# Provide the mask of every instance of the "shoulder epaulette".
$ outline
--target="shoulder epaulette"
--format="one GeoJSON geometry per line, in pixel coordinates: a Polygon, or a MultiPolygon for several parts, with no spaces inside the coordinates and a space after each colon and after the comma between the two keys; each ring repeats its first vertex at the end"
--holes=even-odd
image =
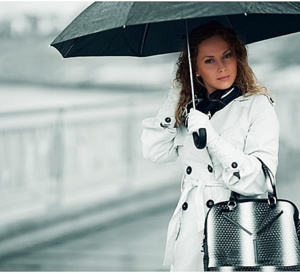
{"type": "Polygon", "coordinates": [[[275,102],[273,98],[266,94],[262,94],[265,95],[267,97],[272,106],[275,106],[275,102]]]}

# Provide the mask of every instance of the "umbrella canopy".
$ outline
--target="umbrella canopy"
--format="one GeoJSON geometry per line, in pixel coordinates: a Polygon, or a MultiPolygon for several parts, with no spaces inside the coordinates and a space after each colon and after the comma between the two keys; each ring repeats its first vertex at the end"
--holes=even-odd
{"type": "MultiPolygon", "coordinates": [[[[266,39],[300,31],[300,3],[290,2],[157,2],[124,2],[96,2],[91,5],[78,16],[74,20],[51,44],[61,53],[64,58],[80,56],[147,56],[177,52],[182,50],[184,44],[187,43],[193,107],[195,109],[195,103],[193,81],[193,76],[190,58],[188,32],[194,28],[211,21],[218,21],[224,25],[233,29],[246,44],[266,39]]],[[[200,127],[199,134],[193,133],[194,141],[197,148],[202,149],[206,144],[206,130],[200,127]]]]}
{"type": "Polygon", "coordinates": [[[243,41],[247,44],[300,31],[300,2],[158,2],[128,2],[95,2],[82,12],[51,44],[61,53],[64,58],[80,56],[147,56],[177,52],[181,50],[185,42],[186,24],[187,20],[189,30],[211,21],[219,21],[225,26],[233,28],[243,41]]]}

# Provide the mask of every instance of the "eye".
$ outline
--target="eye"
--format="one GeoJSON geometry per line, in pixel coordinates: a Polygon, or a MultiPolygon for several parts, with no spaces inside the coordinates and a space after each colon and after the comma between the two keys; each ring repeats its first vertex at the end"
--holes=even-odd
{"type": "Polygon", "coordinates": [[[214,62],[214,60],[212,59],[209,59],[205,60],[206,65],[207,64],[210,64],[214,62]]]}
{"type": "Polygon", "coordinates": [[[226,59],[232,57],[232,54],[230,53],[228,53],[224,55],[224,59],[226,59]]]}

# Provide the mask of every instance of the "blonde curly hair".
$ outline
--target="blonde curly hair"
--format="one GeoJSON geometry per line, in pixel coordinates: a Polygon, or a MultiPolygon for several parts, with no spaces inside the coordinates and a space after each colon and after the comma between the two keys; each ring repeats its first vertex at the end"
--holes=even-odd
{"type": "MultiPolygon", "coordinates": [[[[237,75],[235,83],[241,90],[244,96],[258,94],[267,94],[271,96],[266,87],[258,82],[253,72],[248,63],[248,59],[247,50],[244,44],[232,29],[228,28],[217,22],[212,22],[205,25],[199,26],[190,33],[190,47],[191,61],[193,73],[193,78],[195,94],[198,98],[203,98],[207,96],[207,91],[201,78],[196,76],[197,64],[196,62],[198,53],[198,45],[203,41],[216,35],[219,35],[229,44],[231,52],[237,63],[237,75]]],[[[180,54],[177,63],[177,68],[174,81],[174,87],[180,89],[180,94],[175,116],[176,116],[177,125],[181,124],[183,111],[184,106],[191,101],[192,98],[187,48],[186,45],[180,54]]]]}

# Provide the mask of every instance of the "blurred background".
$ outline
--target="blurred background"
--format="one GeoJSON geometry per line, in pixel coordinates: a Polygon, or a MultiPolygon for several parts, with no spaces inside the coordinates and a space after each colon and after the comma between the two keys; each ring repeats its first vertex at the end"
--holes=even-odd
{"type": "MultiPolygon", "coordinates": [[[[141,142],[141,123],[144,118],[155,115],[171,87],[178,53],[145,58],[125,57],[97,57],[62,59],[59,53],[49,45],[60,32],[84,9],[93,2],[0,1],[0,267],[0,271],[169,271],[162,264],[168,223],[179,196],[181,171],[180,162],[158,165],[148,162],[142,157],[141,142]]],[[[248,45],[249,60],[258,80],[277,96],[276,109],[281,127],[279,164],[277,176],[278,194],[280,198],[292,200],[299,208],[300,144],[298,140],[300,132],[299,88],[300,82],[300,56],[299,52],[300,34],[295,34],[248,45]]]]}

